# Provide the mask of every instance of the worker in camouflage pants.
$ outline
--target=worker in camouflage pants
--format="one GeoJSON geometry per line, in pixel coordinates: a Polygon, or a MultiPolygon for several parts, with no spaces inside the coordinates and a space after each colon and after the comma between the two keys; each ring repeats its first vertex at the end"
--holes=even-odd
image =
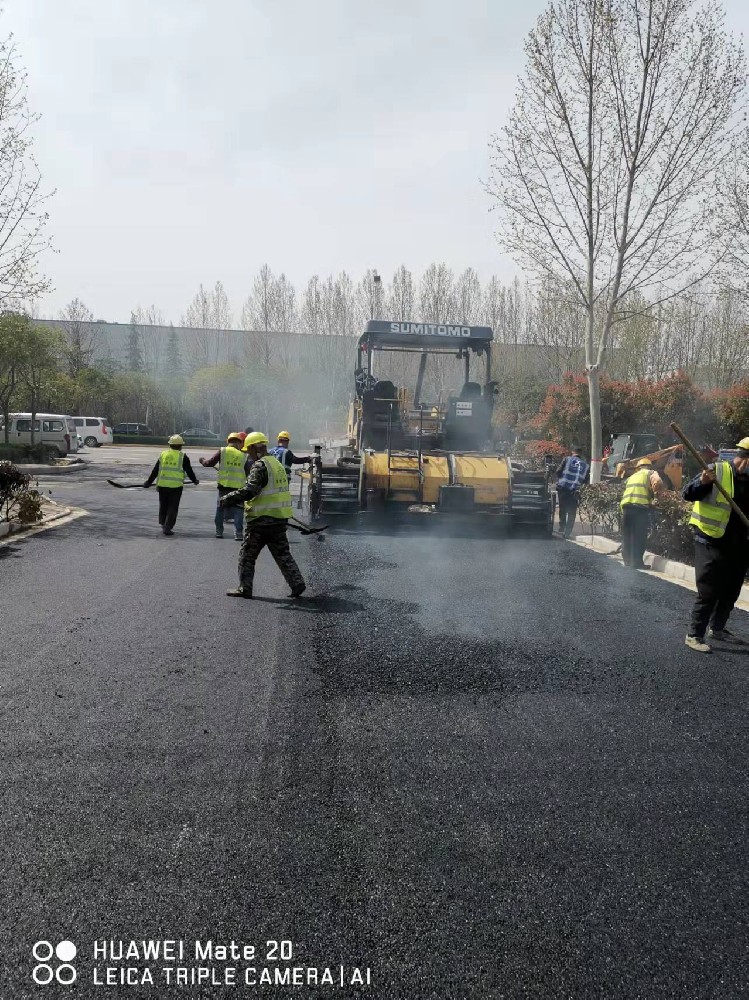
{"type": "Polygon", "coordinates": [[[227,591],[227,595],[251,599],[253,595],[254,570],[257,559],[263,548],[267,546],[290,588],[292,597],[299,598],[306,589],[301,573],[290,551],[287,536],[287,522],[293,515],[292,501],[286,471],[276,457],[267,454],[268,437],[260,432],[253,432],[247,436],[244,447],[253,461],[245,486],[220,498],[221,508],[245,502],[246,529],[239,557],[239,587],[227,591]]]}

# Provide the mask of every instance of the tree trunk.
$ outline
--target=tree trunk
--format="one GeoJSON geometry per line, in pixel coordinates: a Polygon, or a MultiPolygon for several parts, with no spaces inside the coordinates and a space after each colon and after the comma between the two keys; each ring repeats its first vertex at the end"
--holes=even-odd
{"type": "Polygon", "coordinates": [[[590,481],[592,485],[601,481],[603,447],[602,442],[601,410],[600,405],[600,370],[598,365],[589,365],[586,372],[588,381],[591,436],[591,468],[590,481]]]}

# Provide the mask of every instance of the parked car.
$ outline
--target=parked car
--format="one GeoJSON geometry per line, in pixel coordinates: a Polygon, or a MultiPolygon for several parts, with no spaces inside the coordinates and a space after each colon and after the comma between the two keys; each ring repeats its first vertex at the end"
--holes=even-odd
{"type": "Polygon", "coordinates": [[[76,426],[78,435],[83,439],[83,443],[88,447],[97,447],[103,444],[112,444],[112,432],[108,425],[106,418],[85,416],[87,417],[72,417],[76,426]]]}
{"type": "Polygon", "coordinates": [[[146,436],[155,436],[153,430],[145,424],[139,423],[119,423],[112,428],[113,435],[146,436]]]}
{"type": "MultiPolygon", "coordinates": [[[[71,417],[59,414],[35,413],[33,426],[35,443],[40,443],[52,446],[61,458],[78,451],[77,430],[71,417]]],[[[15,413],[9,415],[8,440],[10,444],[32,444],[32,413],[15,413]]]]}
{"type": "Polygon", "coordinates": [[[219,442],[223,440],[218,434],[206,428],[195,427],[179,432],[187,444],[192,440],[200,440],[214,442],[219,442]]]}

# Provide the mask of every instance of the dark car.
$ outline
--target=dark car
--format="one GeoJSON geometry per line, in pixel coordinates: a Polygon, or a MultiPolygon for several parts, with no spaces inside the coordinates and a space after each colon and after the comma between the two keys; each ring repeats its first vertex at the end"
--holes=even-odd
{"type": "Polygon", "coordinates": [[[179,433],[186,443],[192,441],[203,441],[218,442],[223,439],[214,432],[207,428],[193,427],[179,433]]]}
{"type": "Polygon", "coordinates": [[[145,424],[139,423],[119,423],[113,427],[112,432],[114,435],[133,436],[154,436],[153,430],[145,424]]]}

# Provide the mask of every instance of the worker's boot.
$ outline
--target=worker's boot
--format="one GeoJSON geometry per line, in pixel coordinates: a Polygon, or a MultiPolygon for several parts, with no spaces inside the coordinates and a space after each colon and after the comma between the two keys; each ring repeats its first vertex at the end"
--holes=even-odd
{"type": "Polygon", "coordinates": [[[711,653],[712,651],[710,646],[701,638],[691,635],[687,635],[685,639],[685,645],[691,649],[703,653],[711,653]]]}
{"type": "Polygon", "coordinates": [[[293,589],[290,595],[292,598],[299,599],[306,590],[306,585],[302,584],[301,586],[293,589]]]}
{"type": "Polygon", "coordinates": [[[227,596],[238,597],[252,600],[253,596],[251,589],[240,586],[236,587],[238,588],[227,590],[227,596]]]}

